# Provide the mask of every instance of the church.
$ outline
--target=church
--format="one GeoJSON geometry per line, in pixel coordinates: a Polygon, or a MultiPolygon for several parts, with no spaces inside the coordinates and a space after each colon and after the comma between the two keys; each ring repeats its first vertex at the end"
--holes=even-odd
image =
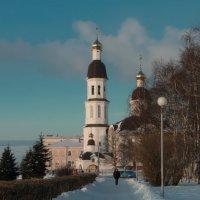
{"type": "Polygon", "coordinates": [[[106,83],[108,79],[106,68],[105,64],[101,60],[102,44],[98,41],[98,36],[92,45],[92,61],[89,65],[87,75],[87,99],[85,103],[85,125],[83,131],[83,152],[76,163],[76,166],[78,169],[93,170],[97,171],[100,170],[112,169],[116,166],[121,166],[120,162],[116,163],[113,160],[113,152],[110,147],[110,135],[114,132],[118,134],[122,133],[124,131],[130,131],[138,129],[143,123],[148,121],[150,123],[150,118],[147,117],[148,115],[151,99],[149,92],[145,87],[145,76],[142,70],[142,66],[140,62],[140,69],[136,77],[137,88],[133,90],[130,101],[130,116],[113,125],[108,125],[108,110],[109,102],[106,97],[106,83]]]}
{"type": "MultiPolygon", "coordinates": [[[[87,83],[87,98],[85,102],[85,124],[83,130],[83,137],[76,139],[58,138],[53,138],[56,142],[51,142],[52,138],[47,137],[45,140],[52,156],[52,160],[49,166],[49,169],[53,170],[61,167],[68,166],[78,169],[80,171],[94,171],[99,172],[99,171],[112,169],[116,166],[120,167],[124,167],[122,164],[114,159],[114,153],[111,147],[113,145],[112,136],[116,137],[116,136],[136,130],[146,124],[154,124],[154,121],[149,116],[151,100],[151,96],[145,86],[145,76],[142,70],[141,58],[140,61],[140,68],[138,73],[136,76],[136,89],[133,90],[130,100],[130,116],[114,124],[110,125],[108,123],[108,115],[109,101],[107,98],[107,85],[108,78],[105,64],[101,61],[102,45],[97,37],[92,46],[92,60],[88,67],[87,75],[86,79],[87,83]]],[[[121,141],[118,141],[118,147],[121,141]]]]}

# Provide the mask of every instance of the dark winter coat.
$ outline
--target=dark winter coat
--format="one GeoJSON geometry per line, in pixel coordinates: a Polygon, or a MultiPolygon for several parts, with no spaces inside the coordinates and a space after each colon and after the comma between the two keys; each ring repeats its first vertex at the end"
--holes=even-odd
{"type": "Polygon", "coordinates": [[[119,179],[120,175],[120,172],[117,170],[116,169],[113,173],[113,177],[116,179],[119,179]]]}

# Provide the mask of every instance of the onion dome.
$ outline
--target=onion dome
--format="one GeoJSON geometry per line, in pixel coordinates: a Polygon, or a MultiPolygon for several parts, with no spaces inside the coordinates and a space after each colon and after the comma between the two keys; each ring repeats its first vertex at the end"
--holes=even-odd
{"type": "Polygon", "coordinates": [[[144,87],[145,81],[145,76],[143,72],[142,71],[141,69],[136,76],[137,86],[138,87],[144,87]]]}
{"type": "Polygon", "coordinates": [[[90,64],[88,68],[87,78],[89,79],[90,78],[103,78],[108,79],[106,71],[106,68],[103,62],[100,61],[102,60],[93,60],[90,64]]]}
{"type": "Polygon", "coordinates": [[[145,76],[143,72],[141,71],[143,70],[140,70],[137,75],[136,77],[137,79],[140,78],[141,80],[141,78],[145,79],[145,76]]]}
{"type": "Polygon", "coordinates": [[[89,135],[90,139],[88,141],[87,145],[93,145],[94,146],[95,145],[95,141],[93,139],[93,134],[91,132],[89,135]]]}
{"type": "Polygon", "coordinates": [[[142,73],[142,69],[140,69],[140,70],[136,76],[137,83],[137,87],[134,91],[133,89],[132,96],[131,100],[150,100],[150,96],[149,92],[144,86],[145,76],[143,72],[142,73]]]}
{"type": "Polygon", "coordinates": [[[134,100],[148,100],[146,101],[151,100],[150,94],[148,90],[146,88],[142,87],[138,87],[132,92],[132,96],[131,99],[134,100]]]}
{"type": "Polygon", "coordinates": [[[102,45],[99,41],[98,38],[93,42],[92,47],[92,49],[97,49],[102,50],[102,45]]]}

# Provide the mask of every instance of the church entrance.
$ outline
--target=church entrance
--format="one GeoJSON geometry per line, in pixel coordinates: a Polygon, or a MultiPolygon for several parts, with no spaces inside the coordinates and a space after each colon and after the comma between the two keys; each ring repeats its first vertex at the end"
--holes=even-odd
{"type": "Polygon", "coordinates": [[[86,170],[88,172],[96,172],[97,170],[97,166],[93,164],[91,165],[89,165],[86,170]]]}

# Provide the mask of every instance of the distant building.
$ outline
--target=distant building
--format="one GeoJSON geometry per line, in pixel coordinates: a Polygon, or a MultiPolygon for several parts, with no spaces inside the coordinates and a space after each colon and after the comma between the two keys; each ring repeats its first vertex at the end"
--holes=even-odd
{"type": "Polygon", "coordinates": [[[57,134],[57,136],[51,135],[48,135],[44,136],[44,141],[43,139],[44,145],[49,145],[53,143],[58,142],[67,141],[65,140],[70,141],[78,141],[82,142],[83,139],[81,135],[81,137],[77,136],[71,137],[58,136],[57,134]]]}
{"type": "Polygon", "coordinates": [[[47,169],[51,171],[61,168],[68,167],[75,167],[75,163],[79,156],[83,151],[83,146],[82,139],[79,137],[55,137],[51,136],[53,137],[44,137],[44,142],[45,146],[49,149],[49,151],[51,158],[50,162],[48,162],[48,166],[47,169]]]}

